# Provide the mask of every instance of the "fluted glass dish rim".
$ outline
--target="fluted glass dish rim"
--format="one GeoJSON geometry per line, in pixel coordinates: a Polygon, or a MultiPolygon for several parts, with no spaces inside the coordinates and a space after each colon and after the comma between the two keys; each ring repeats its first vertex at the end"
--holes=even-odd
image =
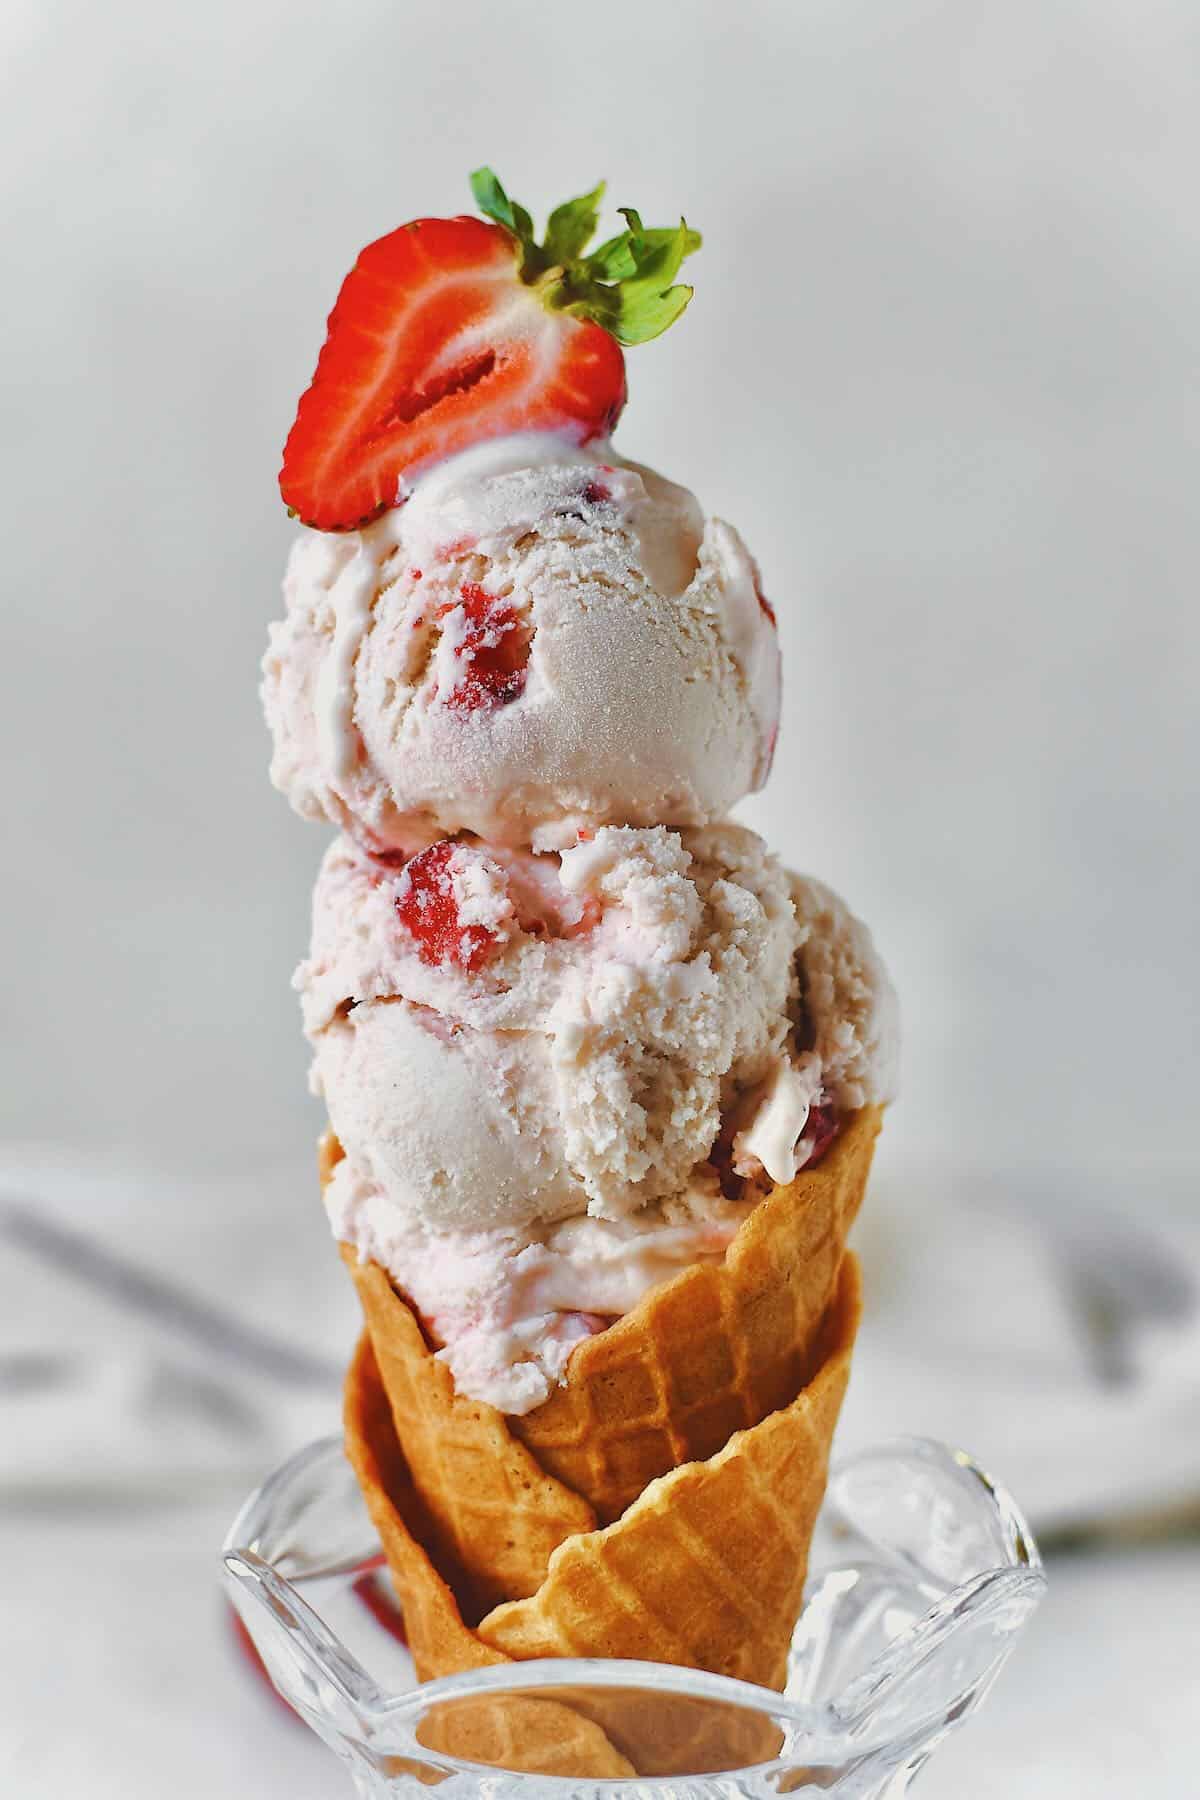
{"type": "Polygon", "coordinates": [[[306,1580],[350,1578],[380,1556],[364,1510],[362,1538],[334,1560],[283,1575],[273,1561],[290,1567],[286,1530],[280,1552],[280,1525],[297,1499],[326,1482],[349,1500],[354,1478],[344,1462],[340,1437],[311,1443],[274,1473],[244,1504],[228,1534],[223,1553],[225,1580],[276,1686],[312,1727],[353,1763],[357,1755],[410,1758],[445,1777],[485,1778],[495,1796],[530,1792],[530,1783],[545,1783],[547,1793],[597,1793],[624,1787],[647,1796],[680,1793],[680,1778],[649,1775],[594,1782],[568,1776],[519,1773],[431,1751],[417,1732],[435,1708],[508,1693],[551,1699],[557,1689],[625,1689],[687,1697],[772,1719],[784,1736],[777,1757],[743,1770],[684,1778],[711,1793],[742,1776],[759,1776],[761,1792],[776,1791],[769,1778],[802,1760],[807,1767],[853,1757],[899,1769],[908,1751],[916,1761],[982,1698],[1044,1593],[1045,1575],[1033,1534],[1013,1499],[966,1453],[930,1439],[902,1438],[834,1461],[822,1515],[826,1553],[815,1557],[810,1597],[794,1638],[791,1678],[783,1694],[721,1675],[652,1662],[564,1658],[511,1663],[442,1677],[395,1693],[380,1686],[299,1591],[306,1580]],[[886,1571],[929,1599],[922,1612],[835,1692],[813,1694],[821,1663],[821,1607],[839,1604],[829,1552],[845,1544],[847,1580],[857,1566],[886,1571]],[[904,1479],[944,1495],[943,1536],[977,1538],[976,1566],[957,1581],[938,1576],[938,1545],[885,1542],[856,1514],[876,1486],[887,1504],[904,1506],[904,1479]],[[961,1696],[946,1693],[946,1664],[967,1634],[995,1646],[963,1680],[961,1696]]]}

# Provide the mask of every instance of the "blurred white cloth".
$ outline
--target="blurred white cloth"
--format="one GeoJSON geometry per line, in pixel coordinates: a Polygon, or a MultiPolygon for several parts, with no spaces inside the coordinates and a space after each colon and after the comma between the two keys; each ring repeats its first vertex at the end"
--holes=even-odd
{"type": "Polygon", "coordinates": [[[221,1181],[95,1166],[61,1152],[8,1150],[0,1160],[0,1491],[11,1495],[190,1494],[199,1486],[251,1485],[302,1443],[337,1426],[340,1379],[356,1329],[357,1305],[333,1250],[318,1197],[313,1160],[221,1181]]]}
{"type": "MultiPolygon", "coordinates": [[[[10,1494],[179,1493],[240,1481],[248,1487],[305,1440],[337,1428],[339,1379],[357,1328],[357,1307],[328,1236],[310,1160],[221,1181],[101,1167],[46,1150],[7,1154],[0,1162],[0,1491],[10,1494]]],[[[869,1301],[839,1441],[845,1447],[909,1431],[959,1441],[1008,1485],[1038,1527],[1172,1505],[1200,1494],[1200,1221],[1189,1190],[1142,1182],[1140,1222],[1087,1187],[1087,1207],[1072,1205],[1069,1183],[1009,1185],[968,1172],[893,1169],[885,1152],[860,1231],[869,1301]]]]}
{"type": "Polygon", "coordinates": [[[1004,1179],[975,1170],[892,1168],[885,1142],[856,1239],[866,1267],[866,1309],[838,1440],[843,1450],[902,1431],[929,1435],[962,1445],[1009,1488],[1037,1529],[1067,1528],[1200,1503],[1200,1216],[1193,1178],[1146,1171],[1137,1179],[1027,1169],[1004,1179]]]}

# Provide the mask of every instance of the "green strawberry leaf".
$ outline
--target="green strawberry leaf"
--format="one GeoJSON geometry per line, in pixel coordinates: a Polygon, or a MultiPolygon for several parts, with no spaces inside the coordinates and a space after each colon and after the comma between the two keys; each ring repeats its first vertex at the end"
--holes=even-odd
{"type": "Polygon", "coordinates": [[[607,285],[597,282],[570,311],[594,317],[622,343],[630,345],[649,341],[666,330],[683,312],[693,295],[691,286],[672,284],[683,261],[699,240],[682,219],[676,229],[645,231],[634,209],[622,209],[630,223],[622,253],[609,252],[605,267],[618,269],[617,278],[607,285]],[[594,287],[599,287],[605,298],[598,304],[594,287]]]}
{"type": "Polygon", "coordinates": [[[549,264],[565,266],[579,258],[582,251],[594,235],[598,225],[600,205],[607,185],[601,181],[593,190],[556,208],[549,216],[544,248],[549,264]]]}
{"type": "Polygon", "coordinates": [[[630,209],[626,209],[626,215],[630,220],[630,246],[636,267],[635,281],[658,281],[668,284],[674,279],[686,255],[689,235],[686,223],[682,218],[677,229],[657,231],[652,238],[645,232],[637,215],[630,209]]]}
{"type": "Polygon", "coordinates": [[[471,188],[479,209],[515,236],[521,249],[521,279],[535,286],[544,305],[599,324],[625,346],[656,338],[682,314],[694,294],[692,287],[674,282],[683,261],[700,247],[702,238],[681,219],[677,228],[646,228],[635,208],[620,208],[627,228],[587,255],[582,254],[596,231],[605,184],[559,206],[550,215],[544,244],[537,244],[529,212],[510,199],[492,169],[484,167],[471,174],[471,188]]]}
{"type": "Polygon", "coordinates": [[[485,166],[472,172],[469,179],[473,196],[480,211],[513,232],[517,229],[511,203],[501,183],[490,167],[485,166]]]}
{"type": "MultiPolygon", "coordinates": [[[[597,280],[618,281],[637,274],[637,263],[634,247],[634,234],[628,230],[607,241],[589,254],[586,260],[589,271],[597,280]]],[[[659,248],[677,237],[678,227],[666,228],[652,228],[641,233],[641,243],[652,248],[659,248]]],[[[688,229],[684,256],[694,253],[701,247],[702,240],[699,232],[688,229]]]]}
{"type": "Polygon", "coordinates": [[[630,234],[627,230],[610,239],[589,254],[586,260],[588,270],[595,279],[609,281],[622,279],[636,272],[636,265],[630,249],[630,234]]]}
{"type": "Polygon", "coordinates": [[[664,333],[681,315],[693,297],[694,291],[691,285],[677,284],[661,292],[641,294],[636,299],[627,295],[623,297],[619,321],[613,333],[621,344],[634,345],[650,341],[664,333]]]}
{"type": "Polygon", "coordinates": [[[517,238],[522,253],[521,278],[531,283],[547,266],[543,252],[536,242],[532,218],[525,208],[509,197],[494,171],[486,166],[473,172],[470,181],[473,195],[481,211],[501,225],[517,238]]]}
{"type": "Polygon", "coordinates": [[[533,250],[537,249],[532,218],[526,209],[515,202],[510,202],[514,222],[513,227],[524,245],[533,250]]]}

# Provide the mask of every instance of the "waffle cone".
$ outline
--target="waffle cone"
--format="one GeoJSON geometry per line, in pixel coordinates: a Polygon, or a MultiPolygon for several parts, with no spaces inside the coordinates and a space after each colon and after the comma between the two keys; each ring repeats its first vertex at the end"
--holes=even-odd
{"type": "Polygon", "coordinates": [[[509,1433],[506,1418],[493,1407],[456,1393],[450,1370],[430,1353],[416,1319],[377,1264],[359,1264],[353,1251],[343,1245],[343,1254],[357,1286],[378,1369],[413,1484],[427,1512],[426,1538],[447,1573],[467,1617],[474,1619],[502,1600],[534,1594],[554,1549],[570,1535],[591,1530],[597,1521],[587,1501],[540,1468],[530,1451],[509,1433]]]}
{"type": "MultiPolygon", "coordinates": [[[[845,1242],[865,1189],[882,1110],[870,1107],[853,1116],[821,1164],[771,1193],[750,1213],[721,1261],[698,1264],[652,1290],[624,1317],[575,1349],[563,1383],[538,1409],[517,1418],[456,1393],[450,1372],[429,1350],[418,1322],[383,1270],[344,1248],[413,1484],[427,1511],[430,1544],[472,1621],[502,1601],[529,1598],[538,1591],[556,1545],[619,1518],[652,1481],[680,1465],[710,1457],[737,1431],[757,1424],[793,1399],[813,1369],[818,1334],[834,1293],[845,1242]]],[[[327,1133],[320,1152],[323,1183],[342,1154],[336,1138],[327,1133]]]]}
{"type": "Polygon", "coordinates": [[[652,1481],[679,1465],[713,1456],[734,1432],[752,1426],[791,1402],[812,1371],[817,1338],[836,1289],[846,1241],[863,1197],[883,1110],[873,1106],[853,1115],[821,1163],[770,1193],[746,1218],[722,1260],[697,1263],[649,1292],[626,1316],[573,1350],[564,1383],[537,1409],[508,1421],[511,1432],[535,1454],[540,1467],[588,1499],[601,1524],[616,1520],[652,1481]]]}
{"type": "MultiPolygon", "coordinates": [[[[830,1443],[846,1385],[860,1304],[857,1264],[848,1255],[815,1347],[816,1371],[790,1403],[734,1436],[711,1458],[686,1464],[653,1481],[616,1523],[569,1536],[554,1550],[536,1593],[495,1607],[473,1629],[463,1614],[448,1570],[437,1561],[437,1532],[406,1462],[369,1331],[361,1339],[346,1385],[346,1446],[384,1547],[403,1612],[420,1679],[534,1657],[619,1657],[683,1664],[779,1688],[802,1599],[809,1541],[824,1490],[830,1443]]],[[[648,1700],[591,1695],[570,1704],[497,1696],[495,1720],[470,1726],[500,1753],[489,1756],[465,1749],[452,1729],[435,1746],[483,1761],[502,1761],[515,1742],[527,1768],[556,1753],[555,1773],[614,1773],[609,1756],[642,1774],[728,1769],[775,1753],[770,1721],[738,1714],[724,1720],[655,1698],[652,1732],[646,1726],[648,1700]],[[545,1718],[525,1717],[515,1736],[510,1707],[552,1709],[545,1718]]]]}
{"type": "Polygon", "coordinates": [[[859,1310],[858,1264],[848,1255],[819,1340],[817,1371],[791,1402],[734,1436],[709,1460],[688,1462],[651,1482],[615,1524],[567,1539],[551,1556],[545,1580],[532,1597],[500,1604],[479,1623],[479,1641],[515,1660],[552,1656],[633,1658],[692,1666],[766,1686],[783,1687],[788,1651],[801,1606],[810,1536],[824,1493],[830,1443],[846,1387],[859,1310]]]}
{"type": "MultiPolygon", "coordinates": [[[[437,1530],[414,1485],[396,1435],[390,1399],[381,1379],[369,1335],[364,1332],[348,1372],[345,1388],[345,1444],[385,1553],[404,1612],[405,1627],[420,1680],[504,1663],[512,1659],[482,1643],[467,1627],[455,1595],[427,1547],[438,1540],[437,1530]]],[[[495,1766],[533,1773],[599,1778],[626,1776],[637,1772],[608,1740],[600,1726],[563,1705],[521,1696],[507,1695],[424,1721],[418,1734],[428,1749],[495,1766]]],[[[393,1773],[423,1774],[419,1767],[398,1761],[393,1773]]]]}

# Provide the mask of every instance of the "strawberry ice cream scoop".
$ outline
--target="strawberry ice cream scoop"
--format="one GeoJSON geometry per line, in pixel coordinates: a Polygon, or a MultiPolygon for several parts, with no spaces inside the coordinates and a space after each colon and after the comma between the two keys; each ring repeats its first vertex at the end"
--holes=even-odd
{"type": "Polygon", "coordinates": [[[707,520],[689,492],[615,456],[603,443],[579,447],[556,435],[520,434],[477,446],[426,472],[396,506],[362,531],[302,534],[293,548],[285,583],[286,617],[273,627],[264,667],[264,702],[274,741],[272,779],[304,816],[331,820],[373,851],[404,850],[466,830],[499,845],[545,849],[570,847],[580,831],[609,824],[695,826],[715,820],[767,778],[778,724],[779,656],[774,621],[752,558],[731,526],[707,520]]]}
{"type": "Polygon", "coordinates": [[[467,840],[441,842],[396,865],[373,858],[344,836],[329,851],[316,886],[312,953],[297,975],[318,1087],[347,1156],[326,1196],[337,1235],[389,1269],[445,1350],[461,1389],[515,1412],[538,1403],[583,1327],[567,1313],[602,1320],[627,1310],[651,1283],[727,1246],[743,1215],[771,1181],[788,1180],[824,1143],[839,1114],[889,1095],[894,1075],[894,1000],[866,931],[828,890],[788,875],[752,832],[729,824],[691,831],[601,827],[564,852],[537,855],[467,840]]]}

